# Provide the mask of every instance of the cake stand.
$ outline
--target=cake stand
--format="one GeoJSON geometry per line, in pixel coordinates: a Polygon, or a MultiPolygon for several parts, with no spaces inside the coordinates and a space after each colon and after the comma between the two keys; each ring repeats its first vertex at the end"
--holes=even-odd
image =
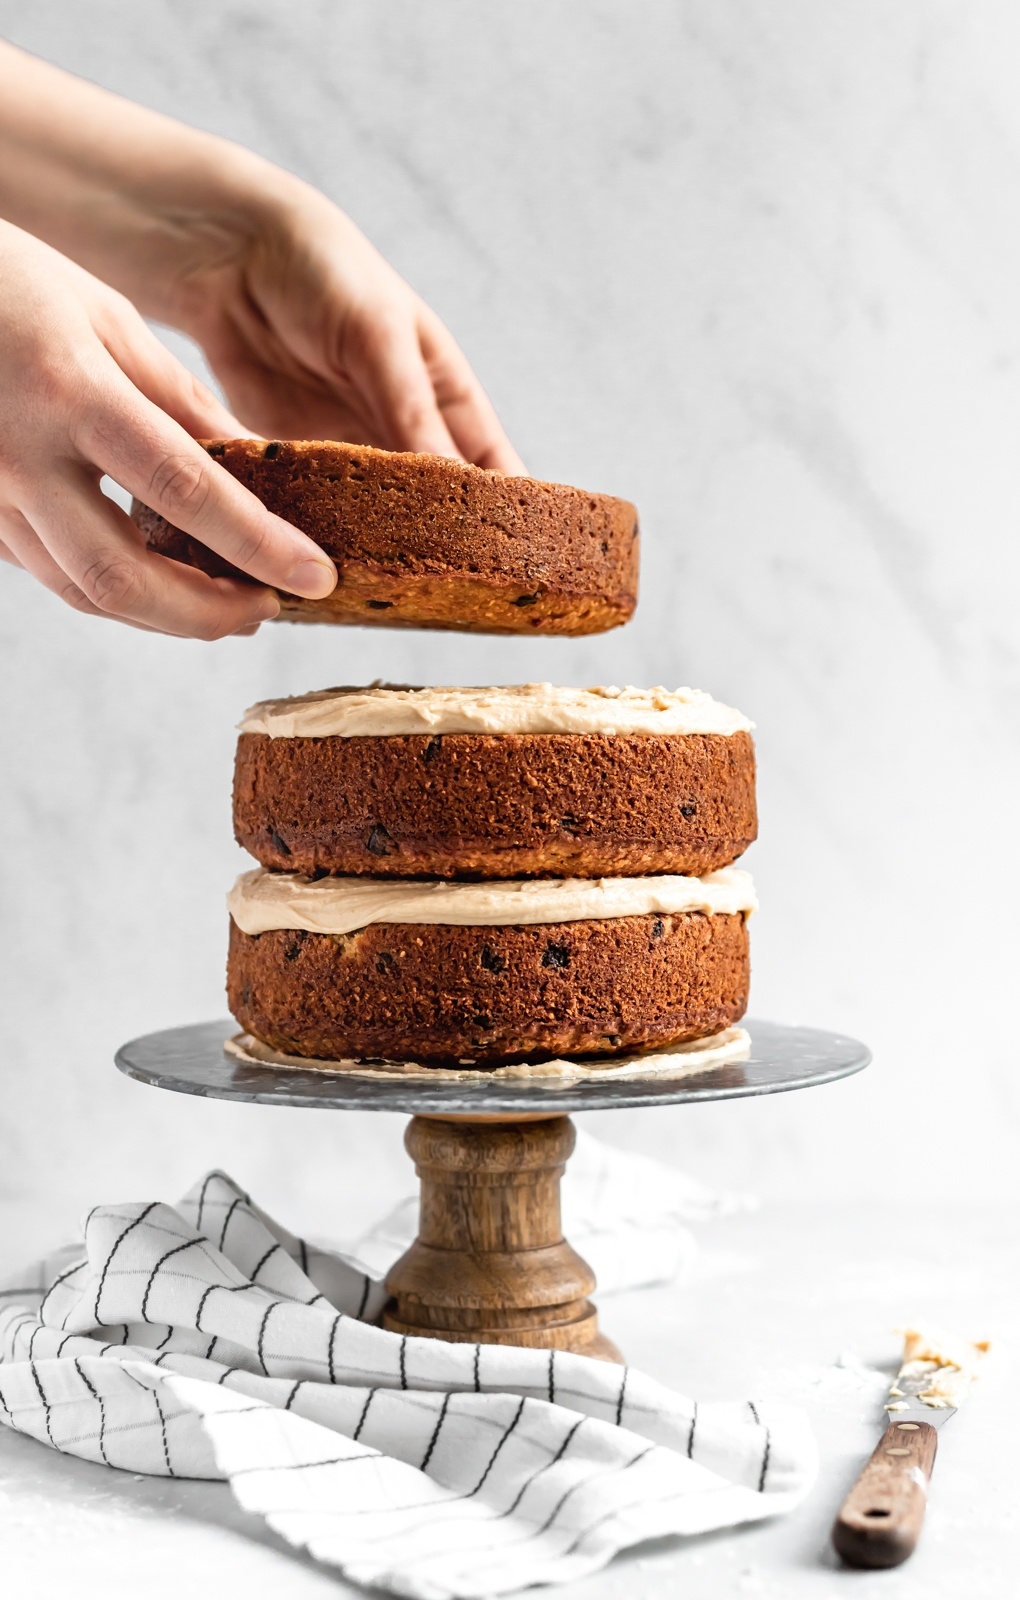
{"type": "Polygon", "coordinates": [[[600,1330],[590,1297],[596,1286],[593,1272],[561,1235],[559,1185],[576,1137],[569,1113],[601,1109],[645,1108],[762,1095],[826,1084],[858,1072],[871,1060],[867,1047],[852,1038],[813,1028],[746,1020],[752,1047],[746,1060],[705,1069],[697,1075],[575,1081],[519,1080],[426,1081],[405,1077],[384,1078],[240,1063],[224,1054],[224,1043],[237,1029],[231,1018],[152,1033],[125,1044],[116,1055],[117,1067],[137,1081],[181,1093],[281,1107],[385,1111],[412,1115],[404,1139],[421,1181],[419,1236],[387,1275],[384,1326],[403,1333],[454,1340],[570,1350],[612,1360],[623,1359],[600,1330]]]}

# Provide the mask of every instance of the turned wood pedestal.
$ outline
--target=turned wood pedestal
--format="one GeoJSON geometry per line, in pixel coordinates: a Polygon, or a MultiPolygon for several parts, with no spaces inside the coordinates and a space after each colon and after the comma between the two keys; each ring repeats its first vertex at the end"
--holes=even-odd
{"type": "Polygon", "coordinates": [[[383,1316],[384,1326],[394,1331],[449,1340],[570,1350],[612,1361],[623,1360],[614,1345],[599,1332],[597,1314],[588,1297],[595,1289],[594,1273],[562,1236],[559,1185],[576,1138],[570,1118],[558,1115],[506,1122],[416,1115],[408,1126],[404,1140],[421,1182],[419,1237],[389,1272],[385,1285],[391,1296],[383,1316]]]}

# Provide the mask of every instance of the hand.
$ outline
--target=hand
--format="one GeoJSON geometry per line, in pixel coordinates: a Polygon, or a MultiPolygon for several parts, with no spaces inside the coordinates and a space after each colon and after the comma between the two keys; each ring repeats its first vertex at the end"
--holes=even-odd
{"type": "Polygon", "coordinates": [[[185,244],[187,264],[168,288],[168,308],[154,312],[197,339],[236,414],[265,437],[333,439],[460,458],[513,475],[526,471],[465,357],[444,325],[385,261],[344,213],[317,191],[260,162],[250,178],[251,202],[234,209],[234,242],[224,250],[223,236],[210,227],[185,244]]]}
{"type": "Polygon", "coordinates": [[[337,581],[334,566],[313,542],[267,510],[194,442],[195,437],[236,436],[247,430],[165,350],[127,299],[49,247],[16,227],[0,222],[0,556],[19,565],[78,611],[113,617],[145,629],[204,639],[251,631],[278,612],[279,602],[267,584],[313,599],[327,595],[337,581]],[[259,582],[210,577],[149,551],[128,518],[98,487],[104,473],[259,582]]]}
{"type": "Polygon", "coordinates": [[[0,214],[25,228],[0,223],[0,553],[25,568],[74,606],[162,631],[205,638],[249,630],[278,610],[269,589],[207,576],[147,551],[130,521],[98,488],[103,473],[258,581],[310,598],[322,598],[335,585],[336,571],[316,545],[268,511],[195,443],[194,437],[237,436],[252,428],[274,438],[322,437],[451,455],[512,474],[524,470],[471,369],[447,330],[330,201],[303,183],[239,147],[174,122],[64,74],[0,41],[0,214]],[[237,416],[232,416],[168,354],[146,327],[138,312],[190,333],[202,346],[237,416]]]}

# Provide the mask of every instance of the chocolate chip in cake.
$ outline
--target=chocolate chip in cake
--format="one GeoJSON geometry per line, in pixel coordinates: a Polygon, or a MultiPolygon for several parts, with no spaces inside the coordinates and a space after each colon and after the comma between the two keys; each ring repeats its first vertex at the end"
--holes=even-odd
{"type": "Polygon", "coordinates": [[[693,803],[688,803],[680,807],[681,814],[684,818],[689,819],[693,818],[697,812],[697,805],[693,803]]]}
{"type": "Polygon", "coordinates": [[[551,941],[546,947],[542,957],[542,963],[543,967],[563,969],[570,965],[570,951],[568,946],[551,941]]]}
{"type": "Polygon", "coordinates": [[[263,452],[263,460],[271,460],[277,457],[283,447],[281,442],[277,441],[273,441],[267,444],[263,452]]]}
{"type": "Polygon", "coordinates": [[[213,458],[221,458],[225,453],[225,444],[213,444],[208,447],[208,454],[213,458]]]}
{"type": "Polygon", "coordinates": [[[305,930],[296,930],[293,939],[287,943],[283,952],[285,960],[292,962],[300,956],[302,948],[307,936],[305,930]]]}
{"type": "Polygon", "coordinates": [[[366,842],[367,850],[377,856],[387,856],[394,853],[393,841],[387,830],[380,824],[373,826],[366,842]]]}
{"type": "Polygon", "coordinates": [[[376,599],[368,599],[367,604],[370,609],[379,610],[390,609],[394,602],[376,599]]]}
{"type": "Polygon", "coordinates": [[[575,816],[569,814],[560,819],[560,825],[563,830],[570,832],[574,832],[578,830],[580,826],[575,816]]]}
{"type": "Polygon", "coordinates": [[[611,1046],[615,1048],[619,1047],[622,1041],[621,1035],[614,1033],[604,1034],[603,1037],[611,1046]]]}
{"type": "Polygon", "coordinates": [[[491,1016],[486,1014],[478,1014],[473,1019],[474,1026],[486,1031],[491,1030],[493,1024],[491,1016]]]}
{"type": "Polygon", "coordinates": [[[520,596],[511,603],[517,608],[526,607],[536,604],[539,597],[538,591],[531,594],[524,594],[520,596]]]}
{"type": "Polygon", "coordinates": [[[289,857],[292,853],[289,845],[275,829],[269,828],[269,835],[272,846],[281,853],[289,857]]]}
{"type": "Polygon", "coordinates": [[[394,958],[391,952],[383,951],[379,953],[375,964],[376,969],[380,974],[384,974],[392,968],[394,964],[394,958]]]}
{"type": "Polygon", "coordinates": [[[497,973],[504,971],[506,967],[506,960],[486,944],[482,950],[480,957],[480,964],[487,970],[497,973]]]}
{"type": "Polygon", "coordinates": [[[442,744],[442,736],[438,735],[429,739],[429,741],[424,750],[422,758],[425,764],[431,764],[438,756],[441,752],[442,744]]]}
{"type": "Polygon", "coordinates": [[[664,934],[665,930],[665,924],[662,918],[656,918],[652,927],[652,937],[655,939],[661,938],[664,934]]]}

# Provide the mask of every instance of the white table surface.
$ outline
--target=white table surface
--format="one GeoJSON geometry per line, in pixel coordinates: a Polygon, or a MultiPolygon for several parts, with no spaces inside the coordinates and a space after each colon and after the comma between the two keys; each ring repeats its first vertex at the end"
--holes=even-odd
{"type": "MultiPolygon", "coordinates": [[[[1020,1472],[1007,1435],[1008,1347],[1015,1345],[1020,1304],[1015,1218],[1000,1210],[887,1212],[868,1206],[819,1209],[807,1203],[731,1218],[702,1229],[703,1251],[696,1275],[684,1286],[606,1297],[601,1322],[634,1364],[704,1399],[772,1395],[808,1406],[822,1452],[821,1480],[797,1512],[769,1523],[687,1540],[664,1540],[628,1551],[601,1574],[555,1591],[564,1600],[643,1600],[665,1595],[704,1600],[760,1596],[783,1600],[1003,1600],[1016,1590],[1014,1562],[1020,1528],[1020,1472]],[[881,1395],[873,1378],[838,1359],[856,1358],[865,1368],[893,1361],[898,1344],[888,1331],[897,1320],[921,1317],[997,1341],[1001,1354],[972,1398],[943,1432],[922,1547],[908,1565],[890,1572],[862,1574],[840,1570],[827,1545],[828,1529],[842,1495],[878,1436],[881,1395]]],[[[298,1600],[364,1593],[289,1549],[236,1507],[225,1485],[141,1478],[65,1458],[0,1426],[0,1523],[5,1594],[48,1600],[63,1590],[106,1600],[175,1600],[233,1590],[251,1600],[298,1600]]]]}

